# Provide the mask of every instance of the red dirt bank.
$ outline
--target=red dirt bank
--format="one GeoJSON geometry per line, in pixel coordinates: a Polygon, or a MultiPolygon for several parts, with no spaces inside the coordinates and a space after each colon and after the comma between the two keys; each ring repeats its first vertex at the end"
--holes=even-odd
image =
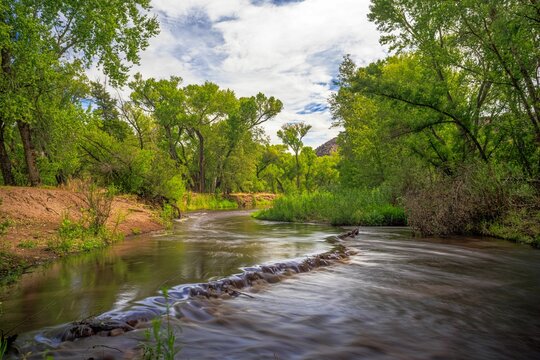
{"type": "MultiPolygon", "coordinates": [[[[52,251],[46,251],[47,242],[55,236],[63,217],[67,216],[71,219],[77,219],[81,217],[81,210],[84,206],[81,194],[69,190],[40,188],[14,187],[0,187],[0,224],[8,219],[9,223],[4,233],[0,237],[0,252],[8,253],[15,255],[27,265],[35,265],[58,257],[52,251]],[[29,240],[36,246],[30,249],[20,247],[21,242],[28,242],[29,240]]],[[[161,229],[162,225],[157,221],[151,209],[147,206],[137,201],[135,197],[127,196],[121,196],[114,198],[111,215],[107,224],[108,228],[113,229],[117,220],[119,224],[116,230],[126,235],[149,232],[161,229]]]]}

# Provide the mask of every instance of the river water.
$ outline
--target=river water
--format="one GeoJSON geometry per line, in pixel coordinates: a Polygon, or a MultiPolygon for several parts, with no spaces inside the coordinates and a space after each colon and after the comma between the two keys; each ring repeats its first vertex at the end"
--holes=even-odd
{"type": "Polygon", "coordinates": [[[333,249],[336,237],[343,229],[323,225],[271,223],[252,219],[247,211],[194,214],[169,233],[139,236],[102,251],[62,260],[24,276],[19,283],[0,294],[3,313],[0,318],[0,328],[21,334],[16,344],[22,353],[30,353],[29,358],[42,359],[47,353],[57,359],[130,359],[139,355],[147,325],[138,322],[136,330],[117,336],[92,336],[71,341],[60,341],[68,323],[92,316],[117,319],[135,314],[162,314],[165,308],[159,288],[170,287],[172,326],[176,333],[177,359],[540,359],[540,251],[503,241],[476,238],[416,239],[405,228],[362,228],[357,238],[344,240],[343,244],[356,253],[347,258],[301,273],[288,271],[270,282],[258,281],[243,289],[239,295],[213,298],[185,296],[190,284],[204,283],[255,269],[254,265],[291,264],[333,249]]]}

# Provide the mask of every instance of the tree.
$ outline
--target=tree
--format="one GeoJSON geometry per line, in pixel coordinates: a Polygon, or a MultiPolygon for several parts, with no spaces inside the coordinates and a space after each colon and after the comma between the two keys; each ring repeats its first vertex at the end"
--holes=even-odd
{"type": "Polygon", "coordinates": [[[225,129],[226,145],[222,152],[224,155],[222,159],[219,163],[218,176],[216,183],[216,189],[222,186],[223,174],[227,167],[231,155],[238,145],[243,139],[247,140],[245,136],[256,136],[258,126],[270,120],[279,114],[283,106],[281,101],[273,97],[267,97],[259,92],[256,96],[240,98],[238,108],[227,117],[225,121],[226,125],[225,129]]]}
{"type": "Polygon", "coordinates": [[[293,152],[295,156],[296,174],[296,184],[297,190],[300,190],[300,172],[299,153],[303,146],[302,138],[308,133],[311,128],[311,125],[307,125],[302,122],[298,123],[289,123],[282,126],[281,130],[278,131],[277,134],[284,144],[288,146],[293,152]]]}
{"type": "Polygon", "coordinates": [[[98,82],[90,82],[90,94],[95,107],[94,111],[102,120],[102,126],[103,130],[120,141],[124,140],[130,130],[126,122],[121,120],[117,102],[106,89],[105,85],[98,82]]]}
{"type": "MultiPolygon", "coordinates": [[[[144,80],[141,74],[136,74],[133,81],[129,83],[132,92],[130,96],[134,104],[144,110],[147,115],[153,116],[161,129],[164,140],[166,150],[171,158],[176,164],[176,168],[186,164],[186,160],[181,158],[178,153],[178,147],[182,145],[181,141],[184,134],[189,125],[186,121],[185,110],[185,93],[181,86],[182,78],[175,76],[171,76],[168,80],[164,79],[158,80],[151,78],[144,80]]],[[[135,124],[135,119],[131,119],[130,122],[137,132],[141,130],[137,124],[135,124]]],[[[131,115],[126,112],[128,110],[124,104],[122,112],[129,120],[131,115]]]]}
{"type": "Polygon", "coordinates": [[[511,145],[503,144],[507,153],[512,152],[513,161],[517,161],[525,173],[534,178],[540,175],[540,90],[538,78],[540,66],[540,3],[536,1],[504,0],[467,1],[393,0],[373,0],[371,7],[370,19],[375,22],[383,35],[380,41],[390,45],[392,49],[402,52],[414,51],[424,59],[426,65],[435,72],[439,83],[449,83],[449,69],[468,85],[468,99],[457,99],[460,93],[448,89],[445,94],[449,110],[454,114],[469,104],[469,120],[480,123],[487,119],[499,123],[499,128],[507,130],[511,138],[511,145]],[[496,109],[498,113],[493,116],[492,111],[496,109]]]}
{"type": "MultiPolygon", "coordinates": [[[[138,52],[148,46],[148,39],[158,33],[158,24],[155,18],[147,15],[150,8],[149,0],[142,0],[75,2],[64,0],[35,0],[21,1],[9,0],[0,7],[0,31],[3,35],[0,44],[1,63],[0,80],[1,93],[10,99],[1,98],[0,132],[15,123],[18,129],[24,150],[29,182],[34,186],[41,182],[36,162],[35,146],[33,141],[32,128],[36,126],[35,110],[32,106],[46,90],[54,86],[55,73],[67,64],[79,64],[83,67],[88,67],[95,62],[102,67],[113,83],[122,83],[126,78],[129,64],[139,62],[138,52]],[[39,88],[42,92],[28,91],[39,88]],[[6,117],[10,113],[15,115],[6,117]]],[[[5,182],[11,182],[8,163],[2,134],[0,138],[0,161],[5,182]]]]}
{"type": "Polygon", "coordinates": [[[211,124],[224,119],[237,107],[237,100],[234,94],[231,90],[221,90],[218,85],[210,82],[206,82],[202,85],[187,85],[184,90],[186,95],[185,110],[185,118],[182,120],[188,125],[188,131],[195,136],[198,142],[198,172],[196,180],[199,192],[205,192],[206,187],[205,160],[205,132],[211,124]]]}
{"type": "Polygon", "coordinates": [[[132,102],[127,102],[119,98],[120,105],[117,107],[121,117],[134,131],[138,141],[140,150],[143,150],[148,142],[152,141],[151,136],[155,127],[155,123],[153,118],[138,107],[132,102]]]}

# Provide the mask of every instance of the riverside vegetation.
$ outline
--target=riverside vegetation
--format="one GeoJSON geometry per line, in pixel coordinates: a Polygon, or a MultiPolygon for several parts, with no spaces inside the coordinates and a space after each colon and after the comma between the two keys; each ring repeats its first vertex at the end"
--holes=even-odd
{"type": "Polygon", "coordinates": [[[274,209],[258,213],[256,217],[280,220],[320,220],[340,224],[381,224],[389,208],[370,193],[386,194],[386,202],[404,208],[410,226],[422,235],[447,235],[459,233],[472,233],[490,235],[540,246],[540,92],[538,75],[540,63],[540,4],[536,2],[504,1],[486,1],[434,2],[426,0],[389,1],[372,0],[369,17],[382,34],[381,42],[391,50],[390,57],[359,68],[348,55],[344,58],[337,81],[339,89],[329,101],[336,125],[345,128],[338,139],[340,150],[338,165],[341,190],[333,194],[326,193],[288,196],[279,200],[274,209]]]}
{"type": "MultiPolygon", "coordinates": [[[[159,31],[158,19],[151,14],[150,0],[76,2],[64,0],[4,0],[0,5],[0,154],[1,186],[57,187],[82,179],[86,187],[81,190],[85,204],[82,218],[64,217],[48,249],[58,254],[95,249],[109,245],[123,236],[115,230],[123,218],[113,219],[117,226],[106,228],[114,194],[130,194],[156,207],[165,226],[183,211],[204,208],[237,208],[227,195],[234,193],[268,192],[280,195],[271,208],[253,214],[260,219],[307,222],[325,222],[337,225],[408,225],[421,235],[435,236],[465,233],[491,235],[540,247],[540,5],[539,1],[495,0],[434,1],[430,0],[371,0],[369,18],[382,34],[381,43],[389,48],[389,57],[359,67],[349,55],[344,57],[335,84],[338,90],[328,100],[335,125],[343,128],[337,140],[340,150],[321,156],[303,143],[312,126],[291,120],[276,133],[283,144],[271,144],[262,127],[281,113],[283,102],[269,94],[258,93],[243,97],[214,83],[184,84],[180,73],[163,80],[129,73],[130,66],[139,62],[140,54],[159,31]],[[87,70],[98,65],[108,81],[91,81],[87,76],[87,70]]],[[[177,350],[173,347],[176,336],[168,320],[164,331],[156,321],[147,339],[157,344],[144,347],[145,356],[172,358],[177,350]]],[[[0,272],[3,281],[14,279],[28,265],[5,249],[3,239],[13,222],[2,215],[0,226],[0,272]]],[[[0,359],[6,351],[11,338],[1,332],[0,359]]],[[[28,238],[17,247],[30,250],[37,244],[28,238]]]]}
{"type": "MultiPolygon", "coordinates": [[[[338,138],[339,151],[320,156],[302,143],[312,126],[294,121],[284,125],[277,133],[283,144],[271,144],[261,126],[279,115],[284,104],[277,98],[261,93],[243,97],[214,83],[184,84],[180,74],[166,79],[145,78],[143,74],[128,75],[129,66],[139,61],[139,54],[160,30],[148,0],[128,0],[117,6],[102,0],[76,6],[68,1],[9,1],[1,3],[0,136],[0,166],[3,186],[58,186],[74,179],[89,179],[97,187],[135,196],[162,209],[161,214],[169,218],[196,207],[227,208],[236,207],[225,195],[235,192],[267,192],[283,194],[270,209],[255,214],[259,218],[290,221],[315,221],[354,225],[410,225],[421,235],[445,235],[468,232],[492,235],[538,245],[540,241],[540,96],[538,73],[540,61],[539,3],[514,1],[452,2],[372,0],[369,17],[382,33],[381,41],[392,51],[387,58],[359,68],[348,55],[343,60],[336,83],[338,90],[328,102],[336,125],[344,128],[338,138]],[[85,70],[97,64],[108,78],[107,83],[88,80],[85,70]]],[[[70,247],[88,249],[112,242],[113,235],[103,233],[98,214],[91,211],[81,223],[66,218],[60,227],[58,244],[51,243],[51,249],[61,252],[70,247]],[[82,243],[73,238],[86,238],[82,243]]],[[[9,231],[9,219],[4,219],[0,231],[9,231]]]]}

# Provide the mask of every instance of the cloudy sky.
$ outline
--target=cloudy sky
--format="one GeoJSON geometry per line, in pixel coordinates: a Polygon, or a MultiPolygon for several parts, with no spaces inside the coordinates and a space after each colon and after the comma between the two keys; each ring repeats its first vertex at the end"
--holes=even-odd
{"type": "Polygon", "coordinates": [[[332,82],[336,75],[343,55],[350,54],[357,64],[366,64],[384,56],[384,50],[379,44],[377,30],[367,20],[369,0],[153,0],[153,6],[161,25],[161,34],[150,41],[152,45],[143,53],[140,66],[134,68],[133,72],[140,72],[146,77],[166,78],[172,75],[180,75],[184,80],[184,84],[212,81],[224,88],[230,88],[239,96],[249,96],[262,92],[268,96],[275,96],[284,102],[284,109],[277,118],[266,124],[265,128],[273,143],[277,143],[276,131],[286,122],[304,121],[314,127],[305,140],[306,145],[318,146],[336,135],[339,129],[331,128],[331,116],[327,107],[327,100],[334,88],[332,82]]]}

